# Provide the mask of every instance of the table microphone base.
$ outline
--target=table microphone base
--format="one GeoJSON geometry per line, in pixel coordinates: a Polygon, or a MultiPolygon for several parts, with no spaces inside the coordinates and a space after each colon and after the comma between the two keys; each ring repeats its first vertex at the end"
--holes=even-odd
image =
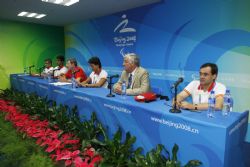
{"type": "Polygon", "coordinates": [[[173,108],[169,110],[169,112],[174,113],[181,113],[181,110],[176,108],[173,108]]]}
{"type": "Polygon", "coordinates": [[[105,97],[115,97],[115,95],[113,94],[109,94],[105,97]]]}

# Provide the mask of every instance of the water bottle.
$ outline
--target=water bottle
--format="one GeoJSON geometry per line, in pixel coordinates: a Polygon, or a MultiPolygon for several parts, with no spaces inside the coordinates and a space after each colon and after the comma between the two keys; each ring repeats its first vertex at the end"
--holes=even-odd
{"type": "Polygon", "coordinates": [[[232,100],[230,92],[231,91],[227,89],[225,94],[224,97],[224,104],[222,112],[223,117],[224,116],[228,116],[230,112],[231,110],[232,112],[232,100]]]}
{"type": "Polygon", "coordinates": [[[208,99],[208,104],[207,117],[212,118],[214,117],[215,107],[215,92],[213,91],[211,91],[208,99]]]}
{"type": "Polygon", "coordinates": [[[231,95],[230,108],[230,112],[234,111],[233,110],[233,107],[234,101],[231,95]]]}
{"type": "Polygon", "coordinates": [[[76,89],[76,81],[74,77],[72,77],[71,81],[72,85],[72,89],[76,89]]]}
{"type": "Polygon", "coordinates": [[[124,96],[126,95],[126,81],[123,81],[122,84],[122,88],[121,92],[122,90],[121,95],[124,96]]]}

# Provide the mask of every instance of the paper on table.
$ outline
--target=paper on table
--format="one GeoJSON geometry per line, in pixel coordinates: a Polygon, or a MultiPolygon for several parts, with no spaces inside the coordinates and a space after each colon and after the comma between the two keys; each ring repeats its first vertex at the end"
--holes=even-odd
{"type": "Polygon", "coordinates": [[[28,76],[30,74],[18,74],[18,76],[28,76]]]}
{"type": "Polygon", "coordinates": [[[56,86],[58,86],[69,85],[73,83],[65,82],[55,82],[53,83],[49,83],[56,86]]]}

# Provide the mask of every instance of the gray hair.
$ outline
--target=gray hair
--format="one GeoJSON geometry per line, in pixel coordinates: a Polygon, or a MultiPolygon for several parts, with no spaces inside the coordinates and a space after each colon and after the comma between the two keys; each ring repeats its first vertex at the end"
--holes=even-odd
{"type": "Polygon", "coordinates": [[[140,65],[140,60],[138,56],[134,53],[129,53],[125,55],[124,58],[124,59],[128,59],[129,63],[136,65],[138,68],[140,65]]]}
{"type": "Polygon", "coordinates": [[[77,66],[77,62],[75,58],[69,58],[67,61],[71,62],[70,63],[75,65],[76,66],[77,66]]]}

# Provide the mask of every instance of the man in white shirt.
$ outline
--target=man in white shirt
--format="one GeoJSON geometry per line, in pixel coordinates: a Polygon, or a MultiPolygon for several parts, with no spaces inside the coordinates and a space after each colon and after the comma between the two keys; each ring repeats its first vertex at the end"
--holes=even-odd
{"type": "Polygon", "coordinates": [[[46,77],[49,75],[52,75],[54,67],[53,69],[52,65],[52,61],[49,57],[48,59],[45,59],[44,63],[44,67],[45,67],[41,75],[41,76],[46,77]]]}
{"type": "Polygon", "coordinates": [[[68,70],[64,65],[65,58],[63,57],[65,56],[60,55],[55,59],[57,59],[57,63],[58,67],[57,65],[54,69],[54,77],[57,78],[61,75],[64,74],[66,74],[68,70]]]}
{"type": "MultiPolygon", "coordinates": [[[[208,98],[212,89],[215,93],[215,96],[216,100],[215,109],[220,111],[223,107],[223,99],[226,89],[224,85],[220,83],[215,81],[217,77],[218,73],[218,68],[216,64],[210,63],[204,63],[200,68],[200,80],[198,81],[193,81],[186,86],[183,91],[178,94],[177,97],[177,104],[176,102],[177,107],[185,109],[194,110],[206,110],[208,107],[208,98]],[[192,96],[192,103],[187,103],[189,102],[184,101],[188,96],[192,96]]],[[[173,99],[173,103],[174,105],[174,101],[173,99]]]]}
{"type": "Polygon", "coordinates": [[[80,83],[79,81],[78,83],[79,85],[85,87],[100,87],[107,88],[108,86],[107,77],[108,75],[106,71],[102,69],[102,65],[100,59],[97,57],[91,57],[88,61],[89,64],[92,69],[92,71],[89,77],[84,81],[80,83]]]}

